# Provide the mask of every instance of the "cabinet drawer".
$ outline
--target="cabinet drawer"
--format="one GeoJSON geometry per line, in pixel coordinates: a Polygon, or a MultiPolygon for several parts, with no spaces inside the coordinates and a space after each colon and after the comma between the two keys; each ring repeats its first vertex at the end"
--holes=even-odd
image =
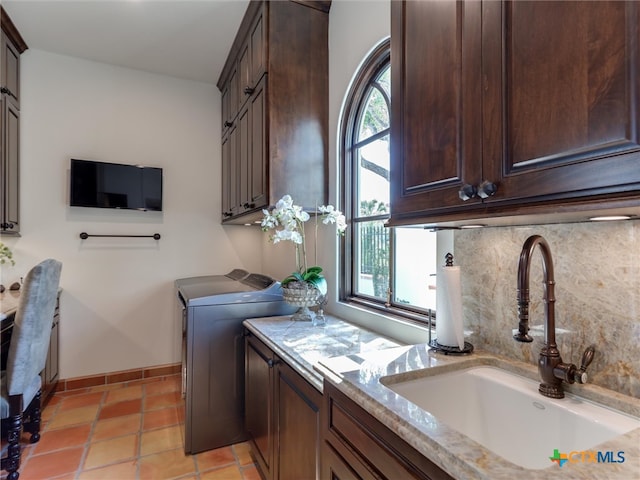
{"type": "Polygon", "coordinates": [[[411,473],[409,468],[402,465],[398,460],[396,456],[389,452],[385,446],[375,441],[370,432],[364,429],[357,423],[353,417],[334,402],[331,402],[329,429],[344,443],[353,450],[357,455],[365,460],[368,458],[375,459],[375,463],[374,470],[379,470],[383,478],[393,479],[401,478],[421,478],[421,476],[411,473]]]}
{"type": "Polygon", "coordinates": [[[322,480],[375,480],[376,476],[371,472],[353,455],[346,451],[339,453],[327,442],[325,442],[323,452],[323,471],[322,480]]]}
{"type": "Polygon", "coordinates": [[[372,474],[373,478],[400,479],[453,479],[449,475],[423,455],[417,451],[349,398],[330,384],[324,383],[324,394],[327,399],[326,408],[325,440],[339,453],[345,456],[354,455],[372,474]]]}

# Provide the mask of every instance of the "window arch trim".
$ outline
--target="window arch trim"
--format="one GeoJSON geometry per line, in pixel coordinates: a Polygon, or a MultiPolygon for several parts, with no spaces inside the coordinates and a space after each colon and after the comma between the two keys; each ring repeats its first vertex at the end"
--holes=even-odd
{"type": "MultiPolygon", "coordinates": [[[[354,197],[352,193],[355,186],[354,162],[352,156],[354,150],[372,141],[376,138],[388,135],[390,130],[386,129],[356,143],[359,116],[364,113],[363,103],[367,98],[364,93],[371,87],[375,88],[383,95],[388,107],[390,104],[389,97],[376,80],[383,69],[389,65],[391,53],[390,38],[386,38],[373,48],[367,57],[362,63],[353,79],[342,110],[343,114],[339,132],[339,148],[338,157],[341,163],[342,178],[344,183],[340,193],[340,197],[344,212],[351,216],[354,211],[354,197]]],[[[353,285],[353,265],[351,260],[353,252],[352,247],[351,229],[347,229],[347,236],[340,246],[340,264],[339,297],[341,301],[350,300],[349,296],[353,285]]],[[[347,220],[353,221],[353,217],[347,220]]]]}

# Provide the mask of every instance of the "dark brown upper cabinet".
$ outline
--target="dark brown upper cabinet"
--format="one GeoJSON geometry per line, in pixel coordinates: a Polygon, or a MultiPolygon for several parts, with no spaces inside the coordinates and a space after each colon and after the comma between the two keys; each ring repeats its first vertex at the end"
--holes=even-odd
{"type": "Polygon", "coordinates": [[[19,159],[20,115],[20,56],[27,48],[26,44],[4,9],[0,6],[0,22],[1,26],[0,43],[0,208],[0,234],[19,234],[20,229],[19,208],[19,177],[20,163],[19,159]]]}
{"type": "Polygon", "coordinates": [[[2,90],[2,94],[6,95],[8,100],[12,102],[18,109],[20,105],[20,55],[28,48],[22,37],[13,23],[2,7],[0,14],[1,31],[0,46],[0,87],[2,90]]]}
{"type": "Polygon", "coordinates": [[[296,203],[311,211],[327,201],[328,189],[327,177],[328,109],[328,2],[251,1],[246,12],[218,82],[222,97],[222,223],[250,223],[262,217],[261,210],[273,204],[285,194],[290,194],[296,203]]]}
{"type": "Polygon", "coordinates": [[[506,2],[474,2],[392,2],[392,224],[426,223],[510,215],[552,213],[560,210],[575,211],[640,205],[640,47],[640,4],[636,2],[546,2],[528,1],[506,2]]]}

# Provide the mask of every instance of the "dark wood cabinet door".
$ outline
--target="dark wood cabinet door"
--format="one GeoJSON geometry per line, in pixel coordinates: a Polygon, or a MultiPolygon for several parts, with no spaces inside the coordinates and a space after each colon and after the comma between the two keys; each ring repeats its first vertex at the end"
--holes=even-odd
{"type": "Polygon", "coordinates": [[[229,121],[233,122],[239,110],[239,94],[238,92],[239,88],[239,84],[237,64],[235,64],[233,69],[230,75],[227,83],[228,87],[228,106],[229,104],[228,115],[229,121]]]}
{"type": "Polygon", "coordinates": [[[466,203],[459,199],[459,190],[466,184],[477,185],[481,178],[482,146],[481,131],[481,11],[479,2],[449,2],[400,1],[391,3],[392,13],[391,39],[392,49],[392,113],[391,134],[392,164],[391,171],[392,217],[436,209],[458,208],[466,204],[480,202],[478,198],[470,198],[466,203]]]}
{"type": "Polygon", "coordinates": [[[263,344],[250,335],[246,337],[245,350],[245,426],[253,452],[260,469],[268,480],[273,479],[274,445],[273,401],[274,395],[273,390],[274,381],[273,370],[274,362],[272,352],[263,344]]]}
{"type": "Polygon", "coordinates": [[[251,128],[251,118],[249,105],[245,105],[239,114],[237,118],[238,139],[237,152],[238,156],[236,160],[238,166],[237,174],[238,172],[238,212],[241,213],[250,208],[250,171],[252,162],[251,155],[251,139],[252,135],[251,128]]]}
{"type": "Polygon", "coordinates": [[[20,56],[28,47],[14,24],[0,4],[0,85],[2,91],[16,108],[20,108],[20,56]]]}
{"type": "Polygon", "coordinates": [[[48,384],[51,385],[57,382],[59,370],[59,330],[58,320],[56,317],[52,326],[48,356],[47,360],[48,374],[46,379],[48,384]]]}
{"type": "Polygon", "coordinates": [[[244,105],[249,98],[252,92],[251,61],[251,57],[250,42],[246,42],[241,49],[238,59],[238,85],[239,107],[240,109],[244,105]]]}
{"type": "Polygon", "coordinates": [[[6,194],[7,184],[5,170],[5,147],[6,149],[5,140],[5,102],[6,104],[5,95],[0,95],[0,231],[5,231],[5,216],[6,194]]]}
{"type": "Polygon", "coordinates": [[[222,196],[221,203],[222,219],[230,217],[232,213],[231,208],[230,191],[229,184],[231,177],[231,135],[225,135],[222,139],[222,154],[221,163],[222,161],[221,169],[222,173],[221,182],[222,196]]]}
{"type": "Polygon", "coordinates": [[[229,218],[238,213],[239,199],[239,179],[238,175],[239,169],[238,159],[239,153],[238,137],[240,133],[237,122],[234,122],[227,133],[222,139],[222,219],[229,218]]]}
{"type": "Polygon", "coordinates": [[[232,124],[232,120],[234,120],[230,118],[230,107],[229,103],[230,101],[229,90],[228,85],[221,91],[221,101],[222,123],[221,128],[223,136],[226,131],[232,124]]]}
{"type": "Polygon", "coordinates": [[[49,348],[42,381],[42,399],[43,403],[47,401],[52,393],[54,392],[58,382],[59,368],[59,310],[56,306],[56,313],[54,317],[49,344],[49,348]]]}
{"type": "Polygon", "coordinates": [[[322,395],[287,364],[279,360],[277,370],[276,396],[278,435],[277,443],[278,447],[277,478],[281,480],[298,479],[316,479],[320,476],[319,451],[321,443],[320,434],[320,412],[322,400],[322,395]]]}
{"type": "Polygon", "coordinates": [[[250,207],[253,209],[266,207],[268,202],[267,195],[267,174],[268,154],[266,104],[267,93],[266,92],[266,77],[263,77],[256,87],[253,97],[251,99],[251,131],[250,146],[251,150],[250,161],[250,177],[249,181],[250,197],[250,207]]]}
{"type": "Polygon", "coordinates": [[[20,54],[26,50],[27,46],[15,26],[2,7],[0,5],[0,78],[1,96],[0,107],[0,232],[17,234],[20,230],[19,217],[19,177],[20,97],[20,54]]]}
{"type": "Polygon", "coordinates": [[[19,108],[20,91],[20,53],[18,49],[2,31],[0,44],[1,48],[0,57],[0,85],[3,89],[3,93],[7,94],[11,101],[19,108]]]}
{"type": "Polygon", "coordinates": [[[249,42],[251,50],[251,67],[250,86],[255,87],[264,74],[267,70],[267,48],[265,36],[265,30],[264,26],[265,22],[264,18],[266,14],[266,7],[263,6],[252,27],[249,37],[249,42]]]}
{"type": "Polygon", "coordinates": [[[483,53],[485,85],[484,116],[484,177],[499,184],[496,195],[486,200],[492,202],[518,202],[532,198],[547,199],[590,196],[596,194],[640,190],[640,33],[640,3],[632,1],[560,2],[519,1],[515,2],[483,2],[483,53]]]}
{"type": "Polygon", "coordinates": [[[19,146],[20,112],[16,105],[7,94],[2,94],[2,124],[0,132],[2,139],[2,158],[0,158],[0,165],[2,173],[2,190],[0,194],[3,203],[0,215],[2,232],[19,233],[19,146]]]}

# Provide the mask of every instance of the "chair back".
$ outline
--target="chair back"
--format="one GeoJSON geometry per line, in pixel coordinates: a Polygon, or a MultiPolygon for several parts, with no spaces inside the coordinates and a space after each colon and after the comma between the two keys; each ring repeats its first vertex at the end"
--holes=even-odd
{"type": "Polygon", "coordinates": [[[9,349],[7,361],[7,388],[9,395],[23,394],[25,390],[33,380],[45,367],[57,297],[62,264],[54,259],[47,259],[37,265],[30,270],[25,278],[15,318],[9,349]]]}

